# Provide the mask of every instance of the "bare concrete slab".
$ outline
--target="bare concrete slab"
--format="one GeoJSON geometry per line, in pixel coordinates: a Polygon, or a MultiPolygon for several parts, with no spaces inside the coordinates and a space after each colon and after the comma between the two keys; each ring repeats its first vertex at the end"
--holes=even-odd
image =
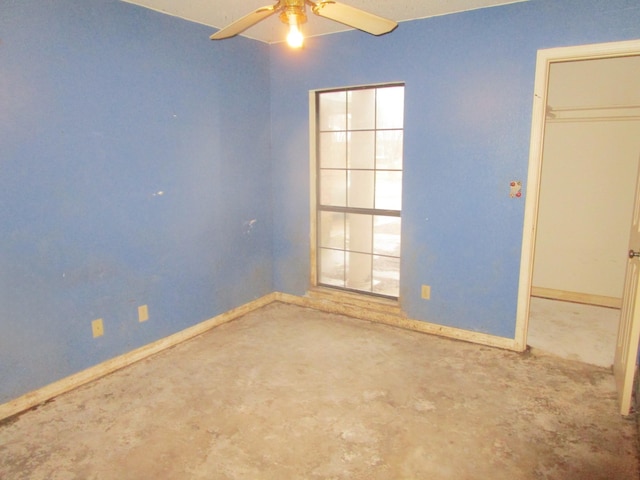
{"type": "Polygon", "coordinates": [[[618,328],[620,317],[620,309],[589,305],[543,298],[532,297],[531,300],[527,342],[529,346],[552,354],[559,357],[608,368],[613,365],[616,347],[618,328]]]}
{"type": "Polygon", "coordinates": [[[636,422],[618,416],[612,374],[606,369],[548,356],[523,355],[434,337],[284,304],[275,303],[167,351],[55,399],[0,426],[0,478],[5,479],[348,479],[510,479],[615,480],[639,479],[636,422]]]}

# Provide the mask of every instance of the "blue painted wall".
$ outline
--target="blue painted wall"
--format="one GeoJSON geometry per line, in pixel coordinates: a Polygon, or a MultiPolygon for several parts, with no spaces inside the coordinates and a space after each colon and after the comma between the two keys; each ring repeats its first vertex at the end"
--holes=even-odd
{"type": "Polygon", "coordinates": [[[218,44],[208,41],[211,29],[114,0],[0,0],[0,403],[195,324],[273,291],[270,159],[269,46],[242,38],[218,44]],[[91,320],[104,318],[105,336],[92,339],[91,320]],[[144,323],[137,322],[137,305],[148,304],[150,319],[144,323]]]}
{"type": "Polygon", "coordinates": [[[309,233],[308,90],[395,81],[406,81],[405,140],[401,305],[410,318],[507,337],[514,338],[524,205],[524,199],[510,199],[509,182],[523,180],[525,195],[536,57],[537,49],[640,38],[640,3],[636,0],[532,0],[528,2],[403,23],[390,35],[377,38],[354,31],[307,40],[305,51],[293,53],[280,44],[272,47],[271,81],[273,146],[274,226],[274,282],[276,290],[302,295],[309,285],[309,233]],[[421,284],[432,285],[432,300],[420,299],[421,284]]]}
{"type": "Polygon", "coordinates": [[[405,167],[401,303],[409,317],[513,338],[524,201],[509,199],[510,180],[526,180],[535,56],[540,48],[640,38],[640,4],[635,0],[542,0],[404,23],[392,35],[376,38],[355,31],[310,39],[301,53],[240,38],[213,44],[207,39],[211,29],[113,0],[0,0],[0,367],[0,403],[185,328],[275,290],[304,295],[309,285],[309,188],[308,91],[313,89],[393,81],[406,81],[405,167]],[[95,340],[91,336],[90,321],[104,318],[105,336],[95,340]],[[150,321],[137,323],[137,305],[149,305],[150,321]],[[432,285],[432,301],[420,300],[420,284],[432,285]]]}

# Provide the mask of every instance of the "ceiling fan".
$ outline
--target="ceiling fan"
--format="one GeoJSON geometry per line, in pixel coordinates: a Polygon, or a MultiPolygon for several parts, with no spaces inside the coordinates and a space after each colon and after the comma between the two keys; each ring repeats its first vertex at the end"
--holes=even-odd
{"type": "Polygon", "coordinates": [[[330,0],[322,0],[315,2],[308,0],[280,0],[275,4],[259,8],[218,31],[209,38],[213,40],[219,40],[229,38],[239,34],[254,25],[272,15],[278,13],[281,21],[289,26],[289,33],[286,40],[292,48],[300,48],[303,43],[303,37],[299,27],[308,20],[305,11],[305,5],[309,5],[314,14],[346,25],[374,35],[380,35],[391,32],[398,26],[396,22],[347,5],[330,0]]]}

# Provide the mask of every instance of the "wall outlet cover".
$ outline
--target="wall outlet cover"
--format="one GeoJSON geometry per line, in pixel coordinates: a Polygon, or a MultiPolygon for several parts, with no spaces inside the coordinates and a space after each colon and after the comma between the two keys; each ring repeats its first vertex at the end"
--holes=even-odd
{"type": "Polygon", "coordinates": [[[97,319],[92,321],[92,330],[93,338],[101,337],[104,333],[103,319],[97,319]]]}
{"type": "Polygon", "coordinates": [[[421,290],[421,298],[424,299],[429,300],[431,295],[431,287],[428,285],[422,285],[421,290]]]}
{"type": "Polygon", "coordinates": [[[138,307],[138,318],[139,322],[143,322],[149,319],[148,309],[148,305],[142,305],[138,307]]]}

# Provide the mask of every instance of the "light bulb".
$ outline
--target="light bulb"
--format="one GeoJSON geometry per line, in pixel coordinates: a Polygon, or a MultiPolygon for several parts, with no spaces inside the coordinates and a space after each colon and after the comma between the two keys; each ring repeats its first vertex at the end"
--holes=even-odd
{"type": "Polygon", "coordinates": [[[296,23],[291,23],[290,26],[289,32],[287,36],[287,42],[290,47],[295,48],[299,48],[303,46],[304,38],[301,32],[296,23]]]}

